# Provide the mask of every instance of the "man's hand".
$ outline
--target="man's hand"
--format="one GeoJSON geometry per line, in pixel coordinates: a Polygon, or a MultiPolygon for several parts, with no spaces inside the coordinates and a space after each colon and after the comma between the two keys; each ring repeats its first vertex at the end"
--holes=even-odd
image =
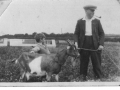
{"type": "Polygon", "coordinates": [[[75,44],[76,48],[78,48],[78,45],[76,41],[75,44]]]}
{"type": "Polygon", "coordinates": [[[104,48],[101,44],[98,49],[99,50],[103,50],[104,48]]]}
{"type": "Polygon", "coordinates": [[[36,53],[34,51],[30,51],[30,53],[36,53]]]}

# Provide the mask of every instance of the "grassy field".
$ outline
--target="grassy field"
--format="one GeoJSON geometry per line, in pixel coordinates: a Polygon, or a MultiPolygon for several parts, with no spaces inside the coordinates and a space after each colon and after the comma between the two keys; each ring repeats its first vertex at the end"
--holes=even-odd
{"type": "MultiPolygon", "coordinates": [[[[3,82],[18,82],[20,75],[19,76],[20,70],[19,72],[19,67],[14,64],[9,62],[10,61],[15,58],[18,58],[21,53],[23,52],[27,52],[29,51],[31,47],[0,47],[0,81],[3,82]]],[[[105,47],[103,52],[102,55],[102,68],[104,75],[104,81],[110,81],[108,82],[117,81],[115,82],[120,81],[120,50],[120,44],[118,43],[113,43],[109,42],[111,43],[105,43],[105,47]]],[[[79,60],[80,59],[76,60],[76,64],[75,67],[72,66],[70,58],[69,58],[65,64],[62,68],[62,70],[59,74],[60,76],[60,82],[79,82],[80,78],[78,77],[80,76],[79,73],[80,64],[79,60]]],[[[93,74],[91,62],[90,61],[88,72],[88,81],[93,81],[93,74]]],[[[53,53],[55,53],[61,50],[64,46],[60,46],[56,48],[50,48],[50,51],[53,53]]],[[[37,78],[36,81],[39,81],[39,78],[37,78]]]]}

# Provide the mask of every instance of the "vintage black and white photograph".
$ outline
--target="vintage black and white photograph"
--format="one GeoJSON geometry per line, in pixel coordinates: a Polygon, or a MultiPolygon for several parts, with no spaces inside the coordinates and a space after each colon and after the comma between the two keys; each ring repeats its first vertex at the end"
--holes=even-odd
{"type": "Polygon", "coordinates": [[[66,86],[89,86],[93,85],[98,86],[120,86],[120,0],[0,0],[0,86],[66,86]]]}

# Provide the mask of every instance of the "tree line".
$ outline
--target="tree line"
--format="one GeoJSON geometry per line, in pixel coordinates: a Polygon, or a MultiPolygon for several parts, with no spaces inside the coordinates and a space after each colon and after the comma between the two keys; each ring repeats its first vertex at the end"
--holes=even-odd
{"type": "MultiPolygon", "coordinates": [[[[52,33],[48,34],[43,32],[46,36],[46,39],[49,39],[62,40],[68,39],[73,40],[74,38],[74,34],[72,33],[68,33],[58,34],[52,33]]],[[[31,34],[25,33],[27,34],[17,34],[11,35],[7,34],[7,35],[0,36],[0,38],[4,38],[15,39],[34,39],[34,37],[36,34],[36,32],[35,32],[31,34]]],[[[106,35],[105,37],[105,41],[108,42],[120,42],[120,35],[114,35],[110,34],[112,35],[106,35]]]]}
{"type": "MultiPolygon", "coordinates": [[[[45,35],[47,39],[58,39],[56,40],[60,39],[64,40],[65,39],[73,39],[73,33],[69,33],[59,34],[52,33],[48,34],[43,32],[45,35]]],[[[35,32],[31,34],[25,33],[27,34],[17,34],[11,35],[7,34],[7,35],[0,36],[0,38],[4,38],[15,39],[34,39],[34,37],[36,34],[36,32],[35,32]]]]}

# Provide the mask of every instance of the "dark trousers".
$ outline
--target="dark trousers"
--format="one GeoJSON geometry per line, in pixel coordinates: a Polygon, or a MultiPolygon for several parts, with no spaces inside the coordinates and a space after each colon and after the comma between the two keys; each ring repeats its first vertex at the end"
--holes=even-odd
{"type": "MultiPolygon", "coordinates": [[[[80,50],[80,56],[81,54],[80,63],[80,75],[88,76],[87,75],[87,73],[89,61],[90,57],[92,62],[94,74],[96,78],[102,78],[101,63],[101,51],[92,51],[84,50],[80,50]]],[[[88,49],[95,50],[94,47],[93,40],[92,36],[85,36],[84,45],[83,43],[83,48],[88,49]]]]}

